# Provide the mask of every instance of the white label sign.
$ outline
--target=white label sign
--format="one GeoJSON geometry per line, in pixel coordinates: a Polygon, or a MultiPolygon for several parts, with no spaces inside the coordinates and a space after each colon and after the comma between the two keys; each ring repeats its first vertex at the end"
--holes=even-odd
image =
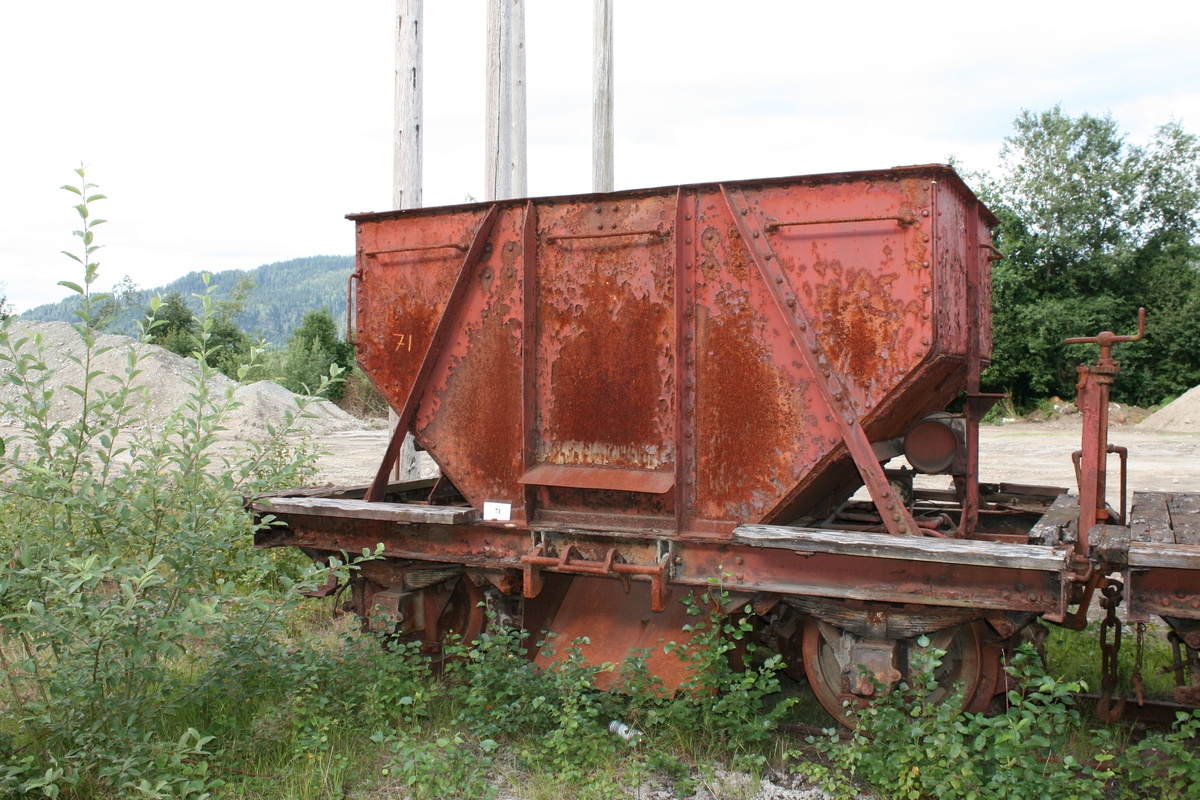
{"type": "Polygon", "coordinates": [[[485,502],[483,506],[483,520],[509,521],[511,518],[511,504],[502,502],[485,502]]]}

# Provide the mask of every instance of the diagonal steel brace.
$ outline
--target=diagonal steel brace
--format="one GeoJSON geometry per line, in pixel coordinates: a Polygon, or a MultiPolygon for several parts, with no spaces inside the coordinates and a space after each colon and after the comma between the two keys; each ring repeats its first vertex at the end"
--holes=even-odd
{"type": "Polygon", "coordinates": [[[402,409],[399,413],[396,426],[376,475],[366,492],[364,499],[368,502],[379,502],[384,499],[388,483],[388,477],[399,455],[402,444],[437,362],[461,301],[465,294],[473,267],[480,257],[498,216],[498,206],[492,205],[482,219],[464,258],[457,279],[445,304],[419,371],[402,409]]]}
{"type": "Polygon", "coordinates": [[[889,533],[896,535],[921,535],[921,530],[916,524],[904,503],[893,491],[851,404],[847,393],[827,365],[831,363],[826,356],[804,307],[789,284],[776,255],[768,243],[763,223],[746,199],[740,188],[721,184],[721,190],[738,230],[787,326],[801,357],[833,418],[889,533]]]}

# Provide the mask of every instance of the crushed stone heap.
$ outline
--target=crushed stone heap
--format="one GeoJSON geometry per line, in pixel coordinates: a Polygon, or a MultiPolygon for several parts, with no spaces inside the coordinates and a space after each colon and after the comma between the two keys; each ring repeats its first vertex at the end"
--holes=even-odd
{"type": "MultiPolygon", "coordinates": [[[[94,385],[98,390],[111,391],[115,384],[107,376],[124,376],[128,365],[129,346],[138,349],[142,355],[134,385],[150,387],[149,404],[138,412],[139,420],[132,427],[150,424],[167,416],[186,401],[193,388],[187,381],[198,374],[198,366],[193,359],[182,357],[156,345],[144,345],[125,335],[97,333],[96,349],[110,348],[92,360],[91,369],[102,373],[94,385]]],[[[82,398],[65,387],[83,385],[84,367],[73,359],[82,359],[86,353],[84,343],[78,333],[66,322],[16,322],[9,329],[18,336],[23,329],[32,336],[40,333],[44,340],[46,366],[54,371],[48,387],[54,390],[51,418],[57,422],[77,418],[82,410],[82,398]]],[[[266,435],[266,426],[282,424],[286,411],[295,409],[298,396],[276,383],[265,380],[241,386],[218,372],[210,378],[214,397],[218,398],[231,388],[241,406],[230,413],[224,422],[220,438],[230,442],[266,435]]],[[[371,424],[358,419],[326,400],[314,400],[308,404],[305,423],[315,435],[370,429],[371,424]]],[[[8,379],[13,370],[12,364],[0,362],[0,402],[16,399],[21,390],[8,379]]],[[[14,425],[18,421],[0,416],[0,425],[14,425]]]]}
{"type": "Polygon", "coordinates": [[[1148,417],[1139,424],[1139,428],[1159,432],[1200,433],[1200,385],[1189,390],[1175,400],[1148,417]]]}

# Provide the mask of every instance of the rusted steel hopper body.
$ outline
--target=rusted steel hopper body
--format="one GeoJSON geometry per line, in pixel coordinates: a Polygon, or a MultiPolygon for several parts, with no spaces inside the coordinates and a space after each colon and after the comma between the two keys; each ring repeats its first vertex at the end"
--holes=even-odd
{"type": "Polygon", "coordinates": [[[356,343],[360,365],[472,507],[504,503],[516,525],[727,539],[738,524],[787,522],[840,502],[867,479],[875,499],[884,505],[864,471],[862,446],[902,435],[913,423],[944,407],[965,388],[972,334],[981,359],[990,352],[990,295],[986,254],[994,218],[947,166],[921,167],[357,215],[356,343]]]}
{"type": "MultiPolygon", "coordinates": [[[[1002,654],[1047,632],[1038,620],[1082,630],[1092,596],[1105,596],[1110,630],[1122,589],[1111,573],[1125,570],[1132,621],[1160,615],[1172,629],[1176,665],[1200,659],[1200,494],[1137,493],[1129,516],[1106,505],[1107,453],[1119,454],[1124,495],[1126,450],[1107,444],[1107,391],[1119,368],[1104,346],[1141,337],[1098,333],[1102,359],[1080,369],[1084,448],[1078,455],[1079,496],[1059,487],[979,484],[977,423],[997,396],[981,393],[978,378],[990,352],[990,215],[948,166],[918,167],[356,215],[357,269],[350,279],[359,363],[399,415],[400,423],[371,486],[291,490],[253,499],[257,547],[296,546],[319,562],[383,545],[350,579],[350,606],[375,629],[414,642],[436,659],[451,636],[477,637],[490,619],[569,642],[590,637],[584,656],[594,664],[621,661],[632,649],[650,654],[647,668],[669,687],[684,685],[690,668],[666,642],[686,637],[683,595],[722,586],[731,608],[753,612],[753,639],[781,653],[793,677],[806,677],[824,708],[846,725],[880,685],[902,680],[911,654],[928,645],[944,652],[934,703],[960,688],[963,707],[984,712],[1004,689],[1002,654]],[[389,483],[387,478],[406,430],[438,461],[442,478],[389,483]],[[953,476],[944,490],[913,483],[914,469],[884,470],[883,464],[903,452],[916,472],[953,476]],[[942,412],[965,393],[963,414],[942,412]]],[[[1200,670],[1177,668],[1176,700],[1200,704],[1200,670]]],[[[1115,676],[1106,671],[1098,715],[1112,720],[1115,676]]],[[[336,576],[316,595],[340,597],[336,576]]]]}

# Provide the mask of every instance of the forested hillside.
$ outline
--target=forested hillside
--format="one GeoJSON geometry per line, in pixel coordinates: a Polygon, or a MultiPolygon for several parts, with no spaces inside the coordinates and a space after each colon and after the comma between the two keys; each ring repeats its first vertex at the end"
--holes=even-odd
{"type": "MultiPolygon", "coordinates": [[[[278,345],[285,345],[294,329],[300,325],[305,312],[322,308],[329,309],[342,330],[344,326],[346,279],[353,270],[353,256],[316,256],[266,264],[251,270],[228,270],[212,274],[211,283],[217,287],[213,297],[220,299],[236,286],[242,277],[255,283],[244,302],[243,311],[233,319],[241,329],[278,345]]],[[[127,286],[123,293],[119,287],[115,315],[106,328],[111,331],[132,334],[136,332],[135,320],[142,317],[151,296],[178,293],[188,301],[195,313],[200,312],[200,301],[193,295],[205,293],[201,272],[193,272],[163,286],[145,290],[127,286]]],[[[77,297],[69,297],[58,303],[39,306],[22,313],[22,319],[48,321],[77,321],[72,312],[80,306],[77,297]]]]}

